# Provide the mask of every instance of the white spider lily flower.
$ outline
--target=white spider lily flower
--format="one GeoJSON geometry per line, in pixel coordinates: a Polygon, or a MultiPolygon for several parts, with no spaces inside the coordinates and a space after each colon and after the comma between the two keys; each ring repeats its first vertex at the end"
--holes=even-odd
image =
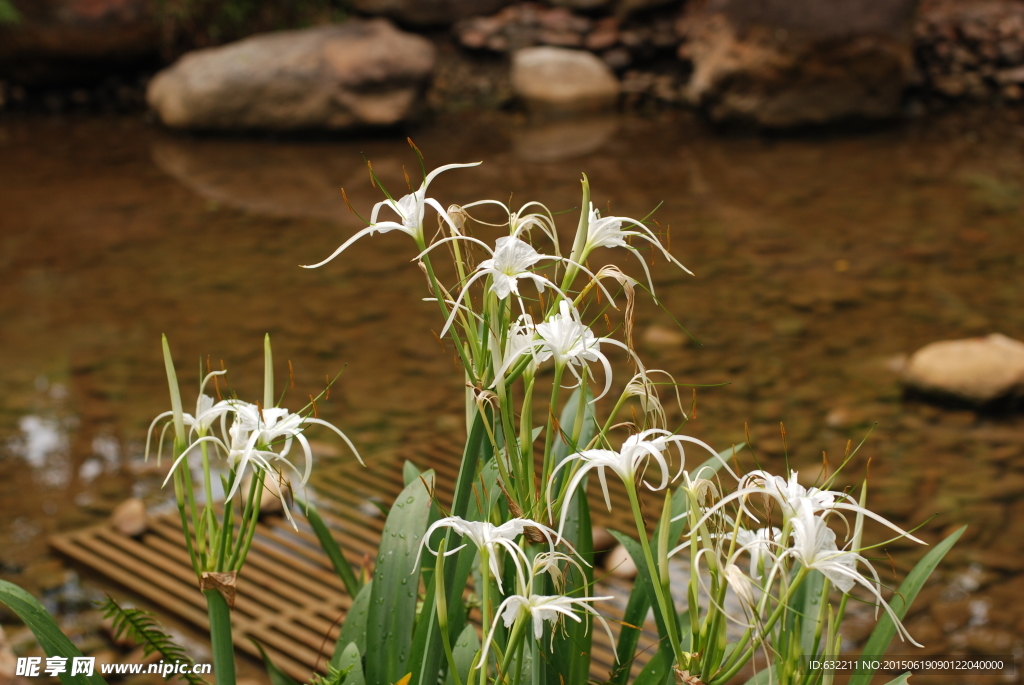
{"type": "MultiPolygon", "coordinates": [[[[499,589],[503,592],[501,580],[501,567],[498,561],[498,552],[503,549],[507,551],[516,568],[521,583],[526,584],[525,568],[531,564],[526,552],[514,541],[524,533],[525,528],[530,527],[536,528],[548,540],[549,552],[555,553],[555,532],[546,526],[530,519],[516,518],[497,526],[485,521],[467,521],[457,516],[451,516],[437,521],[429,527],[423,536],[419,553],[421,554],[424,547],[434,555],[438,553],[429,546],[430,535],[442,528],[448,528],[468,539],[480,550],[487,550],[489,558],[489,567],[492,575],[497,581],[499,589]]],[[[464,549],[466,543],[445,552],[445,557],[464,549]]]]}
{"type": "Polygon", "coordinates": [[[530,373],[535,372],[538,364],[532,343],[536,332],[536,327],[530,314],[524,314],[511,324],[507,333],[506,342],[499,361],[495,366],[504,370],[516,363],[525,353],[533,354],[534,360],[530,365],[530,373]]]}
{"type": "Polygon", "coordinates": [[[543,292],[546,286],[555,287],[548,279],[529,270],[546,257],[529,244],[517,237],[507,236],[497,239],[492,257],[479,263],[477,267],[478,276],[488,275],[492,277],[491,289],[499,299],[506,299],[511,294],[519,295],[518,281],[522,278],[533,280],[539,292],[543,292]]]}
{"type": "MultiPolygon", "coordinates": [[[[605,375],[605,386],[601,393],[590,402],[595,402],[604,396],[610,388],[612,379],[611,363],[600,349],[602,344],[620,347],[633,357],[633,354],[626,345],[612,338],[598,338],[580,319],[579,314],[566,299],[559,302],[559,312],[543,323],[536,325],[535,329],[536,337],[526,346],[533,355],[536,365],[552,358],[557,366],[567,367],[577,380],[582,380],[581,376],[576,370],[576,366],[583,367],[589,362],[601,362],[605,375]]],[[[507,359],[495,376],[500,377],[515,360],[507,359]]]]}
{"type": "Polygon", "coordinates": [[[737,531],[736,540],[738,547],[734,556],[747,552],[750,557],[750,577],[759,577],[762,560],[766,563],[765,571],[770,573],[775,557],[774,551],[782,546],[781,541],[782,531],[776,527],[770,528],[761,528],[755,531],[741,528],[737,531]]]}
{"type": "Polygon", "coordinates": [[[564,616],[578,623],[584,620],[579,614],[578,609],[591,614],[601,622],[612,644],[615,644],[607,621],[588,602],[611,600],[613,596],[595,597],[576,597],[560,595],[524,595],[514,594],[506,598],[499,606],[492,625],[485,641],[484,648],[476,665],[476,669],[487,663],[487,656],[499,620],[503,621],[506,628],[510,628],[520,617],[528,617],[532,619],[533,635],[535,640],[540,640],[543,636],[545,620],[553,626],[564,616]]]}
{"type": "Polygon", "coordinates": [[[568,513],[571,496],[586,475],[596,469],[607,507],[611,510],[610,494],[608,490],[606,468],[615,473],[627,487],[633,487],[639,481],[653,491],[663,490],[675,477],[670,477],[667,459],[663,453],[672,442],[680,449],[681,458],[680,473],[685,462],[685,456],[680,443],[688,442],[701,446],[713,454],[717,453],[704,442],[690,436],[674,435],[664,429],[649,429],[626,439],[618,452],[605,449],[590,449],[570,455],[556,466],[548,483],[548,501],[552,501],[551,490],[555,474],[564,466],[578,462],[579,466],[569,483],[567,490],[570,495],[562,509],[558,531],[561,536],[568,513]],[[655,486],[647,479],[646,470],[649,462],[653,462],[660,475],[660,482],[655,486]]]}
{"type": "MultiPolygon", "coordinates": [[[[330,423],[318,418],[290,413],[286,408],[280,407],[263,408],[245,402],[231,401],[237,423],[232,425],[232,430],[237,425],[248,434],[247,442],[243,454],[228,458],[242,460],[259,445],[265,446],[263,457],[271,455],[292,468],[299,477],[299,487],[304,486],[308,480],[312,469],[312,451],[308,441],[303,434],[307,426],[314,424],[325,426],[335,432],[353,452],[360,464],[365,465],[358,451],[348,437],[339,429],[330,423]],[[302,449],[304,458],[304,469],[301,473],[286,458],[294,441],[298,441],[302,449]],[[281,445],[279,452],[273,452],[271,448],[277,444],[281,445]]],[[[236,484],[227,498],[228,500],[238,488],[240,480],[236,479],[236,484]]],[[[233,443],[232,453],[236,449],[233,443]]]]}
{"type": "Polygon", "coordinates": [[[438,174],[451,169],[478,166],[481,162],[464,164],[453,164],[445,165],[433,170],[427,175],[419,189],[408,194],[396,201],[390,198],[378,203],[373,207],[370,218],[370,225],[359,231],[346,241],[327,258],[315,264],[302,266],[305,268],[317,268],[333,260],[352,244],[363,237],[377,233],[386,233],[396,230],[403,232],[413,238],[421,249],[424,243],[424,213],[427,205],[433,207],[444,220],[454,228],[454,224],[447,212],[435,199],[426,197],[426,193],[429,185],[438,174]],[[378,216],[382,208],[388,208],[398,215],[399,221],[378,221],[378,216]]]}
{"type": "Polygon", "coordinates": [[[750,578],[743,573],[736,565],[730,563],[725,565],[724,572],[725,579],[739,600],[745,615],[750,619],[756,611],[756,603],[754,595],[754,585],[750,578]]]}
{"type": "Polygon", "coordinates": [[[531,271],[540,261],[547,260],[562,262],[576,267],[589,275],[614,307],[614,300],[609,292],[588,269],[563,257],[541,254],[531,245],[514,236],[504,236],[497,239],[493,251],[488,245],[474,238],[459,235],[438,241],[422,252],[421,257],[442,243],[459,239],[477,243],[490,253],[491,257],[479,263],[474,272],[467,280],[454,303],[453,310],[439,336],[443,337],[454,320],[458,308],[469,289],[478,280],[485,277],[491,277],[490,289],[501,301],[514,294],[519,299],[521,311],[525,314],[526,309],[520,296],[519,287],[520,278],[532,281],[540,293],[550,286],[564,301],[568,299],[565,293],[547,278],[531,271]]]}
{"type": "Polygon", "coordinates": [[[571,566],[576,568],[582,578],[585,573],[580,561],[562,552],[541,552],[534,557],[531,570],[530,579],[526,592],[527,594],[531,592],[534,579],[546,573],[551,577],[553,585],[558,592],[563,592],[565,585],[566,573],[571,566]]]}
{"type": "MultiPolygon", "coordinates": [[[[190,433],[197,432],[204,435],[216,420],[222,417],[230,411],[226,401],[215,402],[213,398],[204,393],[207,382],[213,377],[226,374],[226,371],[216,371],[207,374],[200,385],[199,395],[197,399],[195,416],[187,413],[182,414],[183,424],[190,429],[190,433]]],[[[147,436],[147,442],[145,452],[145,460],[149,457],[151,438],[155,427],[160,420],[173,416],[173,410],[159,414],[151,423],[147,436]]],[[[162,454],[162,446],[163,440],[161,436],[158,452],[158,465],[162,454]]]]}
{"type": "Polygon", "coordinates": [[[507,225],[510,237],[519,238],[527,234],[534,228],[538,228],[550,239],[556,255],[560,256],[558,236],[550,210],[540,202],[532,201],[525,204],[517,211],[512,211],[510,207],[497,200],[482,200],[465,205],[460,209],[467,209],[484,205],[495,205],[502,208],[508,216],[507,224],[497,224],[476,220],[481,224],[494,226],[507,225]],[[534,206],[542,209],[544,213],[527,211],[534,206]]]}
{"type": "Polygon", "coordinates": [[[881,584],[878,574],[867,559],[853,551],[838,550],[836,543],[836,535],[822,518],[815,516],[811,506],[805,501],[792,521],[792,546],[779,557],[791,556],[806,568],[818,570],[844,593],[849,593],[855,585],[860,585],[873,595],[876,600],[876,618],[879,605],[884,608],[896,627],[901,638],[918,647],[924,647],[912,638],[895,613],[881,595],[881,584]],[[873,580],[869,580],[856,569],[858,562],[863,563],[871,573],[873,580]]]}
{"type": "Polygon", "coordinates": [[[698,524],[702,523],[722,507],[733,500],[741,499],[741,508],[756,521],[758,517],[747,508],[745,499],[753,495],[761,495],[771,498],[780,504],[784,521],[788,521],[805,508],[809,508],[812,513],[825,512],[835,513],[842,516],[844,512],[850,512],[870,518],[884,525],[900,535],[920,544],[927,543],[905,531],[883,517],[861,506],[849,495],[843,492],[823,490],[814,487],[806,488],[798,483],[798,472],[792,470],[788,480],[761,470],[748,473],[740,482],[737,490],[722,499],[702,518],[698,524]]]}
{"type": "MultiPolygon", "coordinates": [[[[226,434],[231,444],[214,435],[203,436],[193,442],[178,458],[170,469],[165,484],[193,448],[203,443],[212,443],[225,454],[228,464],[235,472],[235,480],[225,499],[229,502],[241,486],[245,470],[249,467],[264,471],[273,470],[274,464],[281,464],[296,474],[300,488],[308,481],[312,466],[312,452],[308,441],[303,434],[309,424],[318,424],[328,427],[341,437],[362,465],[362,457],[349,438],[335,426],[321,419],[294,414],[282,407],[262,408],[258,405],[236,400],[226,400],[209,407],[200,416],[209,426],[215,418],[224,419],[229,413],[232,417],[232,423],[226,434]],[[300,471],[287,457],[293,441],[298,441],[302,448],[304,459],[304,470],[300,471]],[[272,449],[280,444],[279,451],[272,449]]],[[[199,425],[199,421],[187,415],[186,423],[194,426],[199,425]]],[[[203,400],[201,395],[199,406],[206,406],[212,399],[203,400]]]]}
{"type": "Polygon", "coordinates": [[[652,419],[656,427],[663,427],[667,425],[666,413],[658,395],[655,385],[646,373],[636,373],[623,389],[623,397],[638,397],[643,413],[652,419]]]}
{"type": "Polygon", "coordinates": [[[652,294],[654,290],[651,275],[643,256],[627,242],[627,238],[634,237],[646,241],[656,248],[670,261],[692,276],[690,271],[669,253],[650,229],[639,221],[626,217],[613,216],[601,217],[600,212],[590,203],[588,219],[587,238],[580,261],[584,263],[592,250],[598,247],[614,248],[621,247],[633,252],[639,260],[645,272],[652,294]],[[623,228],[624,223],[640,230],[628,230],[623,228]]]}

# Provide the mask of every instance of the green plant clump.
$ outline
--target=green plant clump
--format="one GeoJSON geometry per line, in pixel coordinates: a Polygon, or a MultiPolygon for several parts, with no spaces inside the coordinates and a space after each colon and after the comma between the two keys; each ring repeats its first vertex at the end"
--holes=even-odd
{"type": "MultiPolygon", "coordinates": [[[[632,345],[634,301],[645,290],[657,302],[649,262],[657,259],[686,270],[667,248],[668,236],[649,221],[599,213],[585,175],[575,238],[563,252],[553,212],[535,201],[515,209],[493,199],[448,206],[427,195],[437,174],[477,164],[449,164],[433,171],[400,199],[388,194],[373,208],[366,226],[313,268],[323,267],[365,237],[392,231],[407,235],[441,325],[439,337],[462,364],[457,382],[466,392],[466,440],[456,481],[438,486],[442,474],[407,463],[402,471],[405,487],[388,511],[372,575],[358,574],[315,508],[300,506],[352,599],[322,685],[578,685],[589,681],[595,633],[603,633],[618,662],[604,680],[613,685],[726,685],[751,664],[762,663],[753,684],[831,685],[836,671],[823,665],[840,654],[844,616],[850,598],[877,606],[881,616],[864,654],[883,655],[894,638],[920,647],[902,623],[910,604],[963,529],[933,547],[891,596],[884,590],[875,567],[871,527],[893,540],[922,541],[869,509],[867,474],[856,489],[842,489],[855,449],[830,472],[826,463],[812,480],[789,468],[775,474],[734,446],[720,451],[684,431],[688,414],[675,377],[645,365],[632,345]],[[639,570],[615,636],[603,608],[617,598],[599,593],[587,485],[609,509],[620,508],[628,530],[612,532],[639,570]],[[630,681],[644,623],[652,610],[658,641],[640,674],[630,681]],[[638,278],[614,263],[598,264],[611,250],[620,250],[639,261],[638,278]],[[454,279],[444,284],[433,260],[448,254],[454,279]],[[632,368],[619,378],[608,355],[617,355],[632,368]]],[[[314,458],[305,431],[316,426],[333,430],[362,461],[346,434],[317,417],[317,396],[296,414],[281,406],[285,395],[275,393],[273,356],[266,338],[263,400],[251,403],[221,393],[223,371],[201,370],[195,413],[185,413],[169,344],[163,344],[171,408],[159,417],[157,458],[169,438],[175,495],[196,580],[209,606],[216,685],[236,685],[230,617],[238,574],[243,573],[265,489],[281,499],[292,523],[292,491],[308,481],[314,458]],[[227,503],[220,508],[195,492],[213,493],[217,473],[227,503]]],[[[16,591],[0,587],[0,597],[36,630],[48,654],[68,649],[51,618],[16,591]]],[[[264,655],[274,685],[295,683],[264,655]]],[[[856,673],[851,683],[866,685],[874,673],[870,667],[856,673]]],[[[143,617],[112,609],[125,627],[143,617]]],[[[163,638],[144,623],[136,631],[158,643],[163,638]]]]}

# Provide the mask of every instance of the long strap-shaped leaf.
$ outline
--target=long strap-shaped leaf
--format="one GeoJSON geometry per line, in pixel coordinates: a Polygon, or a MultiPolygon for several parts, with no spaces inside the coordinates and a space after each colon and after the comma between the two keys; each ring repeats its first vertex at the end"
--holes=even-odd
{"type": "MultiPolygon", "coordinates": [[[[902,620],[918,593],[933,571],[964,532],[965,525],[946,538],[921,559],[904,581],[889,603],[896,616],[902,620]]],[[[896,632],[896,627],[887,613],[883,614],[863,649],[862,654],[868,656],[884,655],[896,632]]],[[[849,685],[869,685],[875,672],[857,672],[849,679],[849,685]]]]}
{"type": "MultiPolygon", "coordinates": [[[[437,619],[434,584],[436,577],[427,589],[422,612],[415,629],[409,663],[414,667],[409,685],[436,685],[444,658],[437,619]]],[[[481,416],[478,412],[473,421],[464,452],[452,504],[451,515],[466,517],[472,497],[472,489],[479,467],[489,459],[492,451],[489,442],[483,439],[485,430],[481,416]]],[[[467,548],[454,555],[457,563],[445,563],[446,597],[461,597],[467,581],[472,560],[471,555],[476,552],[467,548]],[[464,557],[469,557],[469,562],[464,561],[464,557]]],[[[449,617],[450,639],[457,639],[463,628],[449,617]]],[[[457,547],[450,532],[446,537],[446,549],[457,547]]]]}
{"type": "MultiPolygon", "coordinates": [[[[9,582],[0,580],[0,602],[9,607],[33,632],[48,657],[63,657],[70,660],[76,657],[84,657],[81,652],[61,631],[53,618],[33,596],[21,588],[9,582]]],[[[63,685],[105,685],[105,680],[98,675],[86,676],[82,674],[71,676],[72,665],[69,660],[65,672],[58,675],[63,685]]]]}
{"type": "Polygon", "coordinates": [[[336,668],[340,668],[342,654],[349,645],[355,643],[361,655],[366,652],[366,627],[371,591],[373,583],[371,579],[359,592],[345,617],[335,648],[332,658],[332,663],[336,668]]]}
{"type": "Polygon", "coordinates": [[[367,616],[366,639],[367,660],[365,673],[367,685],[391,685],[408,673],[406,667],[412,643],[418,590],[420,545],[427,526],[432,502],[428,488],[432,488],[435,473],[428,471],[402,491],[389,512],[383,532],[376,562],[367,616]]]}

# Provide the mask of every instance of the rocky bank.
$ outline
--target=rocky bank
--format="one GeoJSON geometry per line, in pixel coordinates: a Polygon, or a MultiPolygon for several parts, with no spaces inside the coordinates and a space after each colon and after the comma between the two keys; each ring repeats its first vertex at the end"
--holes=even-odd
{"type": "MultiPolygon", "coordinates": [[[[165,121],[192,127],[237,128],[332,128],[403,121],[418,111],[517,105],[538,112],[536,92],[562,92],[557,70],[536,71],[524,82],[517,53],[525,48],[552,47],[581,54],[549,53],[588,67],[583,97],[560,97],[571,111],[586,108],[696,107],[714,121],[751,123],[764,128],[784,128],[852,120],[893,119],[965,102],[999,104],[1024,101],[1024,0],[852,0],[826,5],[815,0],[549,0],[542,2],[439,0],[354,0],[350,17],[360,27],[368,20],[395,22],[388,39],[410,45],[429,39],[435,47],[396,52],[417,66],[393,64],[393,71],[345,88],[321,66],[316,77],[262,59],[260,70],[228,69],[214,78],[217,63],[208,52],[188,56],[161,78],[160,98],[150,89],[150,100],[165,121]],[[294,116],[260,113],[252,120],[207,112],[195,120],[168,115],[167,84],[200,67],[212,81],[232,84],[229,107],[239,106],[237,85],[247,72],[255,85],[279,95],[286,80],[318,91],[307,98],[321,103],[292,108],[294,116]],[[392,98],[385,115],[359,115],[360,103],[336,105],[339,100],[365,99],[371,90],[377,100],[392,98]],[[348,111],[344,117],[327,111],[333,107],[348,111]]],[[[23,17],[17,25],[0,25],[0,108],[36,104],[51,110],[98,106],[136,107],[143,102],[145,83],[161,64],[163,34],[168,34],[154,0],[14,0],[23,17]]],[[[305,38],[292,33],[293,46],[281,34],[271,39],[275,49],[294,55],[305,38]]],[[[204,104],[188,103],[189,110],[208,108],[213,91],[206,92],[204,104]]],[[[231,48],[252,54],[251,39],[231,48]]]]}

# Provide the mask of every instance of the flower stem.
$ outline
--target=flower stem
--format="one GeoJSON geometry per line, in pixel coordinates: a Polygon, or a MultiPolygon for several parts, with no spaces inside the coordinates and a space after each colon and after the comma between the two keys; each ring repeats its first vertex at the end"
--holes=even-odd
{"type": "Polygon", "coordinates": [[[788,599],[803,581],[808,571],[805,567],[801,567],[785,596],[781,598],[778,605],[749,648],[745,646],[751,635],[751,631],[747,630],[734,650],[726,665],[727,670],[719,674],[709,682],[709,685],[724,685],[740,670],[753,655],[755,651],[768,635],[774,625],[783,614],[788,605],[788,599]]]}
{"type": "Polygon", "coordinates": [[[548,482],[553,467],[552,460],[552,448],[554,439],[555,427],[555,413],[557,409],[558,398],[561,387],[561,382],[565,367],[564,364],[556,364],[555,366],[553,383],[549,407],[543,462],[542,482],[548,482]]]}
{"type": "MultiPolygon", "coordinates": [[[[499,672],[497,676],[507,682],[512,660],[519,651],[519,647],[525,632],[525,626],[530,622],[527,616],[521,616],[516,622],[512,629],[512,632],[506,645],[506,653],[499,672]]],[[[519,678],[519,674],[522,658],[520,654],[516,677],[512,682],[516,684],[520,682],[519,678]]]]}
{"type": "MultiPolygon", "coordinates": [[[[482,625],[486,627],[491,625],[492,621],[490,602],[490,578],[489,555],[487,549],[481,548],[479,551],[479,563],[481,579],[481,607],[482,625]]],[[[481,685],[485,685],[486,681],[486,673],[488,665],[485,663],[480,665],[481,671],[481,685]]]]}
{"type": "Polygon", "coordinates": [[[655,563],[648,539],[635,485],[630,478],[630,482],[625,483],[648,569],[648,573],[660,609],[676,663],[680,665],[684,664],[684,657],[676,631],[676,623],[675,610],[670,596],[666,598],[663,585],[659,582],[658,569],[655,563]]]}

